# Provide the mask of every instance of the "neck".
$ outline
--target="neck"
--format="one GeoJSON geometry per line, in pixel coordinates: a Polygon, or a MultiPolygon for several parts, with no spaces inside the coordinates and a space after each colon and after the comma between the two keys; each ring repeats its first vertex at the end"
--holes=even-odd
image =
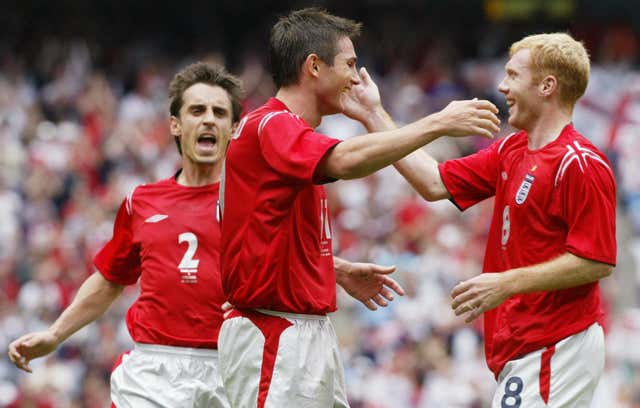
{"type": "Polygon", "coordinates": [[[189,187],[199,187],[213,184],[220,181],[222,166],[222,160],[212,164],[202,164],[194,163],[183,157],[182,164],[182,170],[176,180],[178,184],[189,187]]]}
{"type": "Polygon", "coordinates": [[[528,136],[528,145],[529,149],[536,150],[541,148],[558,138],[563,128],[572,121],[572,109],[564,107],[552,106],[538,116],[525,130],[528,136]]]}
{"type": "Polygon", "coordinates": [[[283,102],[288,108],[292,112],[303,118],[312,128],[316,128],[321,123],[322,115],[320,112],[317,99],[311,95],[314,95],[307,91],[300,85],[292,85],[286,87],[280,88],[276,94],[276,98],[283,102]]]}

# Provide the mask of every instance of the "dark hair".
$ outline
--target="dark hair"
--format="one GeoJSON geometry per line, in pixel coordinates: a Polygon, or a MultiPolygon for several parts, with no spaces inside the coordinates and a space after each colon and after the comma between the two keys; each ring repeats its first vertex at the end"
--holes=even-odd
{"type": "MultiPolygon", "coordinates": [[[[219,65],[200,62],[196,62],[186,67],[180,71],[174,76],[169,85],[170,115],[178,117],[183,103],[183,95],[186,90],[197,83],[203,83],[223,88],[228,93],[232,108],[232,120],[234,123],[239,121],[242,110],[242,105],[243,89],[241,80],[235,76],[227,72],[225,68],[219,65]]],[[[175,137],[176,144],[181,155],[182,155],[179,138],[175,137]]]]}
{"type": "Polygon", "coordinates": [[[270,57],[272,76],[276,86],[281,87],[298,83],[301,67],[309,54],[314,53],[324,62],[331,66],[337,53],[337,41],[343,37],[356,38],[360,33],[362,24],[349,19],[335,16],[322,9],[316,8],[306,8],[301,10],[293,11],[289,15],[281,17],[271,30],[270,43],[270,57]]]}

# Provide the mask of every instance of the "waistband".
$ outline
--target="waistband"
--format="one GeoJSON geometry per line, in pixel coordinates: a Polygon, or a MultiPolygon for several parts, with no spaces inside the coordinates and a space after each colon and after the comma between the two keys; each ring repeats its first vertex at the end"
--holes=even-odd
{"type": "Polygon", "coordinates": [[[211,358],[218,358],[218,349],[196,348],[182,347],[162,345],[143,343],[135,343],[135,350],[147,354],[160,354],[164,355],[169,354],[184,356],[206,357],[211,358]]]}
{"type": "Polygon", "coordinates": [[[293,319],[317,320],[324,320],[328,319],[327,315],[322,315],[302,314],[283,312],[264,309],[255,309],[257,312],[268,315],[286,318],[293,319]]]}

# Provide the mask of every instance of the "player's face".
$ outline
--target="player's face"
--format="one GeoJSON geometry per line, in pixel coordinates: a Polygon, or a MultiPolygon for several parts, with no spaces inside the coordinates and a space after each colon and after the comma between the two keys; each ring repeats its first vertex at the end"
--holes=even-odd
{"type": "Polygon", "coordinates": [[[515,128],[527,130],[537,119],[539,115],[539,108],[541,101],[538,95],[537,85],[534,81],[534,73],[531,66],[530,53],[529,49],[521,49],[513,55],[506,65],[505,69],[506,73],[505,77],[499,85],[499,91],[505,95],[507,104],[509,107],[509,124],[515,128]]]}
{"type": "Polygon", "coordinates": [[[350,38],[346,37],[342,37],[338,42],[337,46],[338,52],[334,58],[332,67],[320,60],[320,64],[322,64],[319,85],[320,108],[323,115],[338,113],[343,111],[343,99],[350,90],[352,86],[359,84],[360,80],[356,66],[356,56],[353,44],[350,38]]]}
{"type": "Polygon", "coordinates": [[[180,137],[183,158],[195,164],[215,164],[224,157],[232,130],[232,106],[227,91],[221,87],[202,83],[197,83],[188,88],[183,94],[183,103],[178,118],[171,116],[171,127],[172,135],[180,137]]]}

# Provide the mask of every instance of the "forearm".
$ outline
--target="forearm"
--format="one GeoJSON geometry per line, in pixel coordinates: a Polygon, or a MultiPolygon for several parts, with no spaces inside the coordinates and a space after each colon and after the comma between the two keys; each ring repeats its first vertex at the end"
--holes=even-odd
{"type": "Polygon", "coordinates": [[[511,295],[541,291],[551,291],[564,289],[579,286],[593,282],[610,275],[613,269],[611,265],[578,257],[570,253],[566,253],[550,261],[539,264],[515,269],[505,272],[507,274],[509,291],[511,295]]]}
{"type": "MultiPolygon", "coordinates": [[[[405,157],[392,164],[398,171],[423,198],[429,201],[434,201],[442,199],[447,199],[451,197],[442,180],[440,174],[437,161],[422,149],[419,148],[405,157]]],[[[376,113],[370,115],[369,120],[366,125],[368,131],[373,132],[391,130],[397,127],[390,116],[383,109],[379,109],[376,113]]]]}
{"type": "Polygon", "coordinates": [[[82,284],[71,304],[67,307],[56,321],[49,327],[49,332],[55,336],[59,343],[61,343],[74,333],[86,325],[92,322],[102,315],[112,303],[122,292],[124,286],[107,281],[99,272],[95,272],[82,284]]]}
{"type": "Polygon", "coordinates": [[[440,175],[437,161],[423,150],[419,149],[395,163],[394,166],[398,171],[409,183],[425,200],[431,201],[452,198],[445,186],[440,175]]]}
{"type": "Polygon", "coordinates": [[[324,174],[332,178],[349,179],[363,177],[396,162],[410,153],[436,139],[442,135],[441,128],[437,114],[431,115],[421,120],[397,129],[391,119],[385,114],[380,113],[375,119],[368,122],[367,128],[376,132],[350,139],[338,144],[328,155],[324,162],[324,174]]]}
{"type": "Polygon", "coordinates": [[[336,283],[341,286],[345,280],[349,270],[349,262],[338,257],[334,255],[333,259],[334,263],[334,267],[336,278],[336,283]]]}

